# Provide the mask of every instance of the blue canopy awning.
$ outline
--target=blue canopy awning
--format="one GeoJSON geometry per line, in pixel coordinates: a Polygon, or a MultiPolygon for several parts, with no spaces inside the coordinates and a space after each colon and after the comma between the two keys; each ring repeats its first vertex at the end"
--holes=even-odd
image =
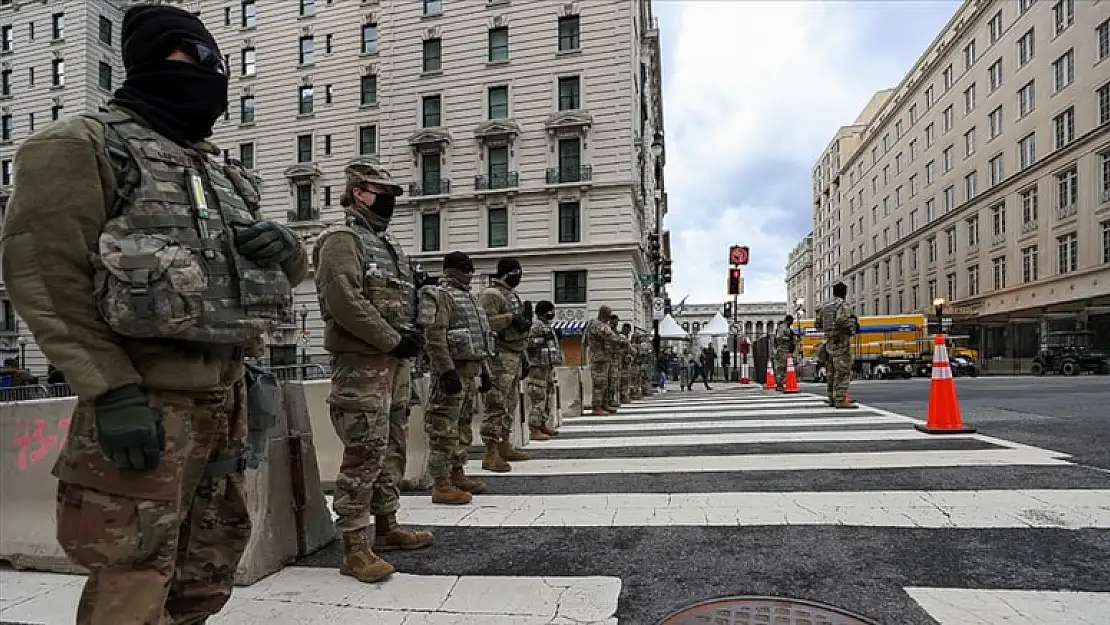
{"type": "Polygon", "coordinates": [[[559,331],[564,337],[580,335],[584,334],[587,323],[586,321],[563,320],[552,322],[552,328],[559,331]]]}

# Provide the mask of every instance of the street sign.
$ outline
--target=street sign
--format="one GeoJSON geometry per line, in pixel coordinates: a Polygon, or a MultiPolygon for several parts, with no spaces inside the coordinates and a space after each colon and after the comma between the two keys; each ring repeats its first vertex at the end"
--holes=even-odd
{"type": "Polygon", "coordinates": [[[654,274],[638,274],[639,283],[648,284],[652,283],[656,280],[654,274]]]}
{"type": "Polygon", "coordinates": [[[731,265],[748,265],[750,255],[748,246],[741,246],[735,245],[730,247],[729,254],[729,261],[731,265]]]}
{"type": "Polygon", "coordinates": [[[665,303],[664,298],[654,298],[653,303],[653,321],[660,321],[664,319],[665,303]]]}

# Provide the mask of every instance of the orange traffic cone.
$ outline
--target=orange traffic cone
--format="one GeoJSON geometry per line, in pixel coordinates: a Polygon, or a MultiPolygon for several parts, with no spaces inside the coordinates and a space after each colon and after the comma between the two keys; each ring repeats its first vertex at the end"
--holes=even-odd
{"type": "Polygon", "coordinates": [[[784,393],[787,394],[796,393],[800,392],[799,385],[792,354],[787,354],[787,364],[785,386],[784,393]]]}
{"type": "Polygon", "coordinates": [[[765,380],[764,386],[764,390],[774,390],[776,386],[775,378],[771,361],[772,360],[768,359],[767,364],[765,380]]]}
{"type": "Polygon", "coordinates": [[[915,428],[925,433],[938,434],[950,434],[975,433],[976,429],[963,427],[962,418],[943,334],[936,334],[935,349],[932,364],[932,376],[926,425],[916,424],[915,428]]]}

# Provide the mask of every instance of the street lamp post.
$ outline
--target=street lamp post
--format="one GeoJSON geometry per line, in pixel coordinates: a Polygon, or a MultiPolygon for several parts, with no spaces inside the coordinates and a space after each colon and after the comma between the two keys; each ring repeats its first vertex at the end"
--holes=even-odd
{"type": "Polygon", "coordinates": [[[301,322],[301,336],[298,342],[301,344],[301,363],[302,367],[307,364],[307,347],[308,343],[307,318],[309,311],[307,305],[302,304],[299,309],[299,311],[301,322]]]}
{"type": "Polygon", "coordinates": [[[19,365],[21,369],[27,369],[26,354],[26,350],[28,342],[26,338],[21,336],[18,340],[20,351],[20,356],[19,365]]]}
{"type": "Polygon", "coordinates": [[[800,320],[801,316],[805,313],[805,298],[800,297],[795,300],[795,317],[800,320]]]}
{"type": "MultiPolygon", "coordinates": [[[[659,299],[662,295],[662,254],[661,223],[662,219],[660,181],[657,175],[655,182],[655,188],[656,194],[654,199],[655,205],[654,233],[659,243],[659,254],[653,259],[654,269],[654,298],[659,299]]],[[[660,334],[660,321],[653,318],[653,348],[654,360],[657,368],[660,358],[661,341],[660,334]]],[[[654,134],[651,150],[656,162],[663,154],[663,137],[662,132],[658,131],[654,134]]],[[[654,166],[658,173],[658,165],[654,166]]]]}
{"type": "Polygon", "coordinates": [[[944,334],[943,321],[943,311],[945,303],[945,299],[939,297],[933,300],[933,304],[937,320],[937,334],[944,334]]]}

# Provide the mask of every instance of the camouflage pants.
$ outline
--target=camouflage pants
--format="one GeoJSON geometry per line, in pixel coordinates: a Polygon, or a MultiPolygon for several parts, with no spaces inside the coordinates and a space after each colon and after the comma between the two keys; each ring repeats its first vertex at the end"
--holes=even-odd
{"type": "Polygon", "coordinates": [[[429,449],[428,470],[433,479],[446,478],[453,468],[463,468],[466,463],[468,450],[473,441],[472,420],[478,393],[475,377],[479,375],[481,364],[477,361],[456,361],[455,365],[463,386],[462,391],[455,395],[444,395],[437,378],[433,378],[429,402],[425,415],[425,431],[429,438],[429,449]]]}
{"type": "Polygon", "coordinates": [[[775,350],[772,359],[776,388],[781,389],[785,387],[787,364],[787,352],[783,350],[775,350]]]}
{"type": "Polygon", "coordinates": [[[166,450],[158,467],[149,472],[119,471],[102,454],[95,440],[92,407],[80,401],[72,417],[69,438],[53,471],[59,479],[57,494],[57,540],[71,560],[90,571],[77,606],[76,625],[147,623],[200,624],[220,611],[231,596],[234,574],[252,533],[242,472],[209,477],[203,474],[209,459],[222,460],[239,456],[245,443],[247,424],[245,385],[241,383],[228,392],[204,393],[148,391],[148,405],[161,416],[166,435],[166,450]]]}
{"type": "Polygon", "coordinates": [[[847,392],[851,378],[853,361],[849,343],[845,342],[842,348],[831,345],[827,346],[827,353],[828,363],[826,367],[829,399],[833,401],[847,401],[847,392]]]}
{"type": "Polygon", "coordinates": [[[389,431],[385,461],[383,470],[389,473],[390,481],[388,485],[382,483],[381,488],[375,489],[372,510],[375,515],[391,514],[400,508],[400,485],[405,473],[407,461],[408,422],[412,400],[412,359],[401,360],[395,373],[389,415],[389,431]]]}
{"type": "Polygon", "coordinates": [[[609,404],[610,389],[609,384],[613,365],[612,361],[607,360],[601,361],[595,360],[591,360],[590,366],[592,387],[592,406],[598,406],[603,407],[609,404]]]}
{"type": "Polygon", "coordinates": [[[369,527],[371,514],[384,514],[395,511],[384,506],[397,504],[397,485],[393,483],[391,472],[385,469],[389,446],[391,407],[400,360],[388,355],[341,353],[331,355],[332,387],[328,400],[332,424],[345,449],[336,481],[333,509],[337,517],[335,526],[342,532],[356,531],[369,527]]]}
{"type": "Polygon", "coordinates": [[[609,406],[619,406],[621,403],[620,399],[621,383],[623,372],[623,366],[614,360],[609,372],[608,384],[609,394],[607,400],[609,406]]]}
{"type": "Polygon", "coordinates": [[[529,402],[529,426],[538,428],[545,426],[551,418],[556,408],[556,386],[554,369],[543,367],[533,367],[530,371],[526,382],[529,402]]]}
{"type": "Polygon", "coordinates": [[[520,401],[518,388],[520,380],[522,354],[503,349],[489,361],[492,389],[484,395],[484,412],[480,432],[484,443],[499,442],[510,438],[513,419],[520,401]]]}
{"type": "Polygon", "coordinates": [[[633,377],[631,367],[627,365],[622,368],[620,387],[620,399],[622,403],[627,403],[630,399],[632,380],[633,377]]]}

